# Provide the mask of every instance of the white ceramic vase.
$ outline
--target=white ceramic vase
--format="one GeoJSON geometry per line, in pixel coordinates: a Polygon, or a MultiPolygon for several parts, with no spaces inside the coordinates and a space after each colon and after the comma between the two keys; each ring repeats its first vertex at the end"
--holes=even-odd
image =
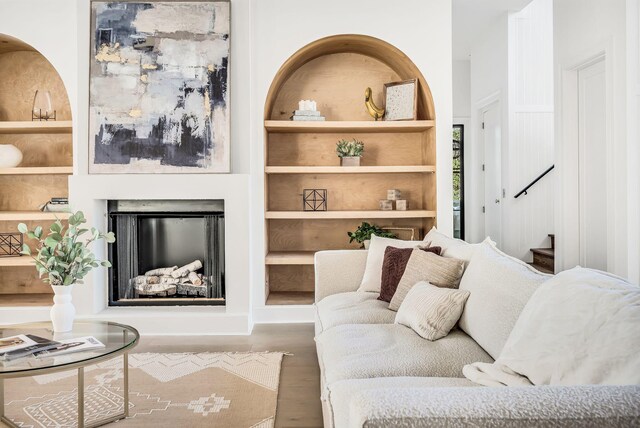
{"type": "Polygon", "coordinates": [[[53,300],[54,300],[54,304],[50,311],[50,315],[53,326],[53,331],[56,333],[62,333],[72,331],[76,310],[72,302],[72,295],[73,285],[67,286],[51,286],[55,294],[53,300]]]}
{"type": "Polygon", "coordinates": [[[10,168],[17,167],[21,162],[23,158],[23,154],[18,148],[13,145],[9,144],[0,144],[0,168],[10,168]]]}

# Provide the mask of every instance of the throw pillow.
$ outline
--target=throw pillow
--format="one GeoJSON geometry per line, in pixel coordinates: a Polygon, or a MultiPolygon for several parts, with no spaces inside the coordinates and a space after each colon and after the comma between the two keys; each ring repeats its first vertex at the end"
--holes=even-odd
{"type": "Polygon", "coordinates": [[[494,364],[476,363],[464,367],[463,374],[475,382],[485,385],[499,384],[511,386],[521,384],[528,379],[533,385],[640,384],[640,290],[638,286],[604,272],[577,267],[560,273],[540,286],[523,309],[499,357],[494,364]]]}
{"type": "Polygon", "coordinates": [[[437,287],[426,282],[419,282],[413,286],[400,306],[394,323],[404,325],[414,330],[417,334],[426,339],[432,341],[445,337],[457,322],[463,310],[465,302],[469,296],[469,291],[464,291],[437,287]]]}
{"type": "Polygon", "coordinates": [[[450,288],[457,288],[464,269],[464,261],[451,258],[447,258],[439,256],[433,253],[417,250],[412,250],[412,252],[402,277],[399,283],[396,291],[389,305],[389,309],[397,311],[411,288],[417,283],[421,281],[426,281],[437,287],[450,288]]]}
{"type": "Polygon", "coordinates": [[[489,241],[485,241],[475,252],[462,278],[459,288],[471,292],[460,320],[459,327],[470,336],[488,353],[496,360],[499,356],[522,310],[529,299],[538,286],[551,277],[552,275],[542,274],[524,262],[509,256],[500,251],[489,241]]]}
{"type": "Polygon", "coordinates": [[[452,238],[442,233],[435,228],[437,227],[433,227],[427,234],[424,239],[424,241],[429,243],[430,246],[440,246],[443,250],[443,255],[450,248],[469,245],[468,243],[460,239],[452,238]]]}
{"type": "Polygon", "coordinates": [[[415,248],[420,245],[424,245],[424,241],[408,241],[386,238],[382,238],[375,235],[371,237],[365,268],[361,284],[357,291],[366,292],[373,292],[380,293],[381,285],[382,264],[383,264],[385,250],[389,245],[398,248],[415,248]]]}
{"type": "MultiPolygon", "coordinates": [[[[381,289],[379,298],[377,299],[389,303],[396,291],[398,285],[403,275],[413,249],[409,248],[396,248],[390,246],[386,248],[383,262],[381,280],[381,289]]],[[[419,246],[419,250],[427,251],[439,255],[441,251],[441,247],[425,247],[419,246]]]]}

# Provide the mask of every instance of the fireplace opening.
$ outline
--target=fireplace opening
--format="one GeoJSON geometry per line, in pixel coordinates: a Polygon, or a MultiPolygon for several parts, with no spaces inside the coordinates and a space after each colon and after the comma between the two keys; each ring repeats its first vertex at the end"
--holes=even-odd
{"type": "Polygon", "coordinates": [[[109,306],[217,305],[225,305],[224,262],[224,201],[218,200],[192,201],[144,201],[118,200],[108,202],[109,230],[116,234],[116,242],[109,247],[109,259],[113,266],[109,271],[109,306]]]}

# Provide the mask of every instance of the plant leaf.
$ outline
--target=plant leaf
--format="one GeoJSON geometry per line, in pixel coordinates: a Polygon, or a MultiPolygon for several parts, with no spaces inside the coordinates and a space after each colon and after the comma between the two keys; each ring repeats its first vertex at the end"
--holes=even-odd
{"type": "Polygon", "coordinates": [[[28,232],[28,228],[27,228],[26,224],[22,223],[19,223],[17,228],[19,232],[23,233],[24,234],[28,232]]]}

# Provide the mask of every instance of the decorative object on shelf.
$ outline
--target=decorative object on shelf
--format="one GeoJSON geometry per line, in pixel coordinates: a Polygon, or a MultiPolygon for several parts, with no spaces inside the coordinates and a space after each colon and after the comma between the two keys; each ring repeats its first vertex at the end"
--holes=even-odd
{"type": "Polygon", "coordinates": [[[396,238],[396,234],[388,231],[376,225],[367,222],[363,222],[354,232],[346,232],[350,239],[348,243],[356,242],[361,244],[363,248],[367,249],[372,235],[385,238],[396,238]]]}
{"type": "Polygon", "coordinates": [[[9,233],[0,233],[0,257],[13,257],[20,256],[21,254],[23,243],[23,233],[7,232],[9,233]]]}
{"type": "Polygon", "coordinates": [[[21,254],[31,256],[35,262],[35,267],[43,281],[49,283],[54,291],[54,304],[50,312],[54,333],[71,331],[76,310],[71,302],[71,291],[74,284],[82,284],[85,276],[94,268],[100,266],[111,267],[110,262],[97,260],[90,248],[91,244],[95,241],[103,239],[108,243],[115,243],[115,236],[112,231],[105,234],[94,228],[84,228],[83,225],[87,222],[82,211],[78,211],[70,216],[68,220],[68,226],[64,226],[60,220],[56,220],[50,227],[46,237],[42,226],[38,226],[30,231],[24,223],[18,224],[18,230],[29,238],[38,241],[33,254],[30,245],[23,244],[21,254]],[[82,235],[91,234],[85,239],[82,235]]]}
{"type": "Polygon", "coordinates": [[[397,239],[400,239],[412,241],[416,240],[416,236],[420,236],[419,229],[420,228],[408,227],[384,226],[380,227],[384,230],[395,234],[397,239]]]}
{"type": "Polygon", "coordinates": [[[373,117],[375,121],[382,119],[385,113],[385,109],[377,107],[373,100],[371,87],[367,87],[365,91],[365,105],[369,114],[373,117]]]}
{"type": "Polygon", "coordinates": [[[393,209],[393,201],[391,200],[380,200],[379,203],[379,209],[382,211],[392,211],[393,209]]]}
{"type": "Polygon", "coordinates": [[[13,168],[19,166],[22,161],[23,157],[22,153],[16,146],[9,144],[0,144],[0,168],[13,168]]]}
{"type": "Polygon", "coordinates": [[[303,189],[303,211],[327,211],[327,189],[303,189]]]}
{"type": "Polygon", "coordinates": [[[388,121],[401,120],[417,120],[417,106],[418,80],[414,78],[405,81],[388,83],[384,85],[385,111],[385,115],[384,119],[388,121]]]}
{"type": "Polygon", "coordinates": [[[354,139],[350,141],[342,139],[336,145],[336,152],[341,161],[341,166],[360,166],[360,160],[363,154],[364,150],[364,144],[360,141],[354,139]]]}
{"type": "Polygon", "coordinates": [[[293,121],[324,121],[325,117],[321,115],[317,109],[317,105],[315,101],[311,100],[299,100],[298,110],[294,111],[290,119],[293,121]]]}
{"type": "Polygon", "coordinates": [[[228,78],[230,39],[230,3],[226,1],[206,1],[198,2],[176,1],[132,2],[127,1],[109,2],[93,1],[91,5],[92,17],[90,88],[90,173],[221,173],[230,171],[230,119],[228,78]]]}
{"type": "Polygon", "coordinates": [[[50,92],[41,90],[36,90],[34,97],[32,112],[32,121],[43,121],[56,120],[56,111],[53,107],[50,92]]]}
{"type": "Polygon", "coordinates": [[[69,206],[68,197],[54,197],[49,201],[39,207],[41,211],[46,212],[68,212],[70,208],[69,206]]]}
{"type": "Polygon", "coordinates": [[[396,199],[395,202],[396,210],[401,211],[407,211],[408,209],[408,201],[403,199],[396,199]]]}
{"type": "Polygon", "coordinates": [[[401,198],[401,191],[396,189],[391,189],[387,191],[387,199],[390,200],[395,201],[401,198]]]}

